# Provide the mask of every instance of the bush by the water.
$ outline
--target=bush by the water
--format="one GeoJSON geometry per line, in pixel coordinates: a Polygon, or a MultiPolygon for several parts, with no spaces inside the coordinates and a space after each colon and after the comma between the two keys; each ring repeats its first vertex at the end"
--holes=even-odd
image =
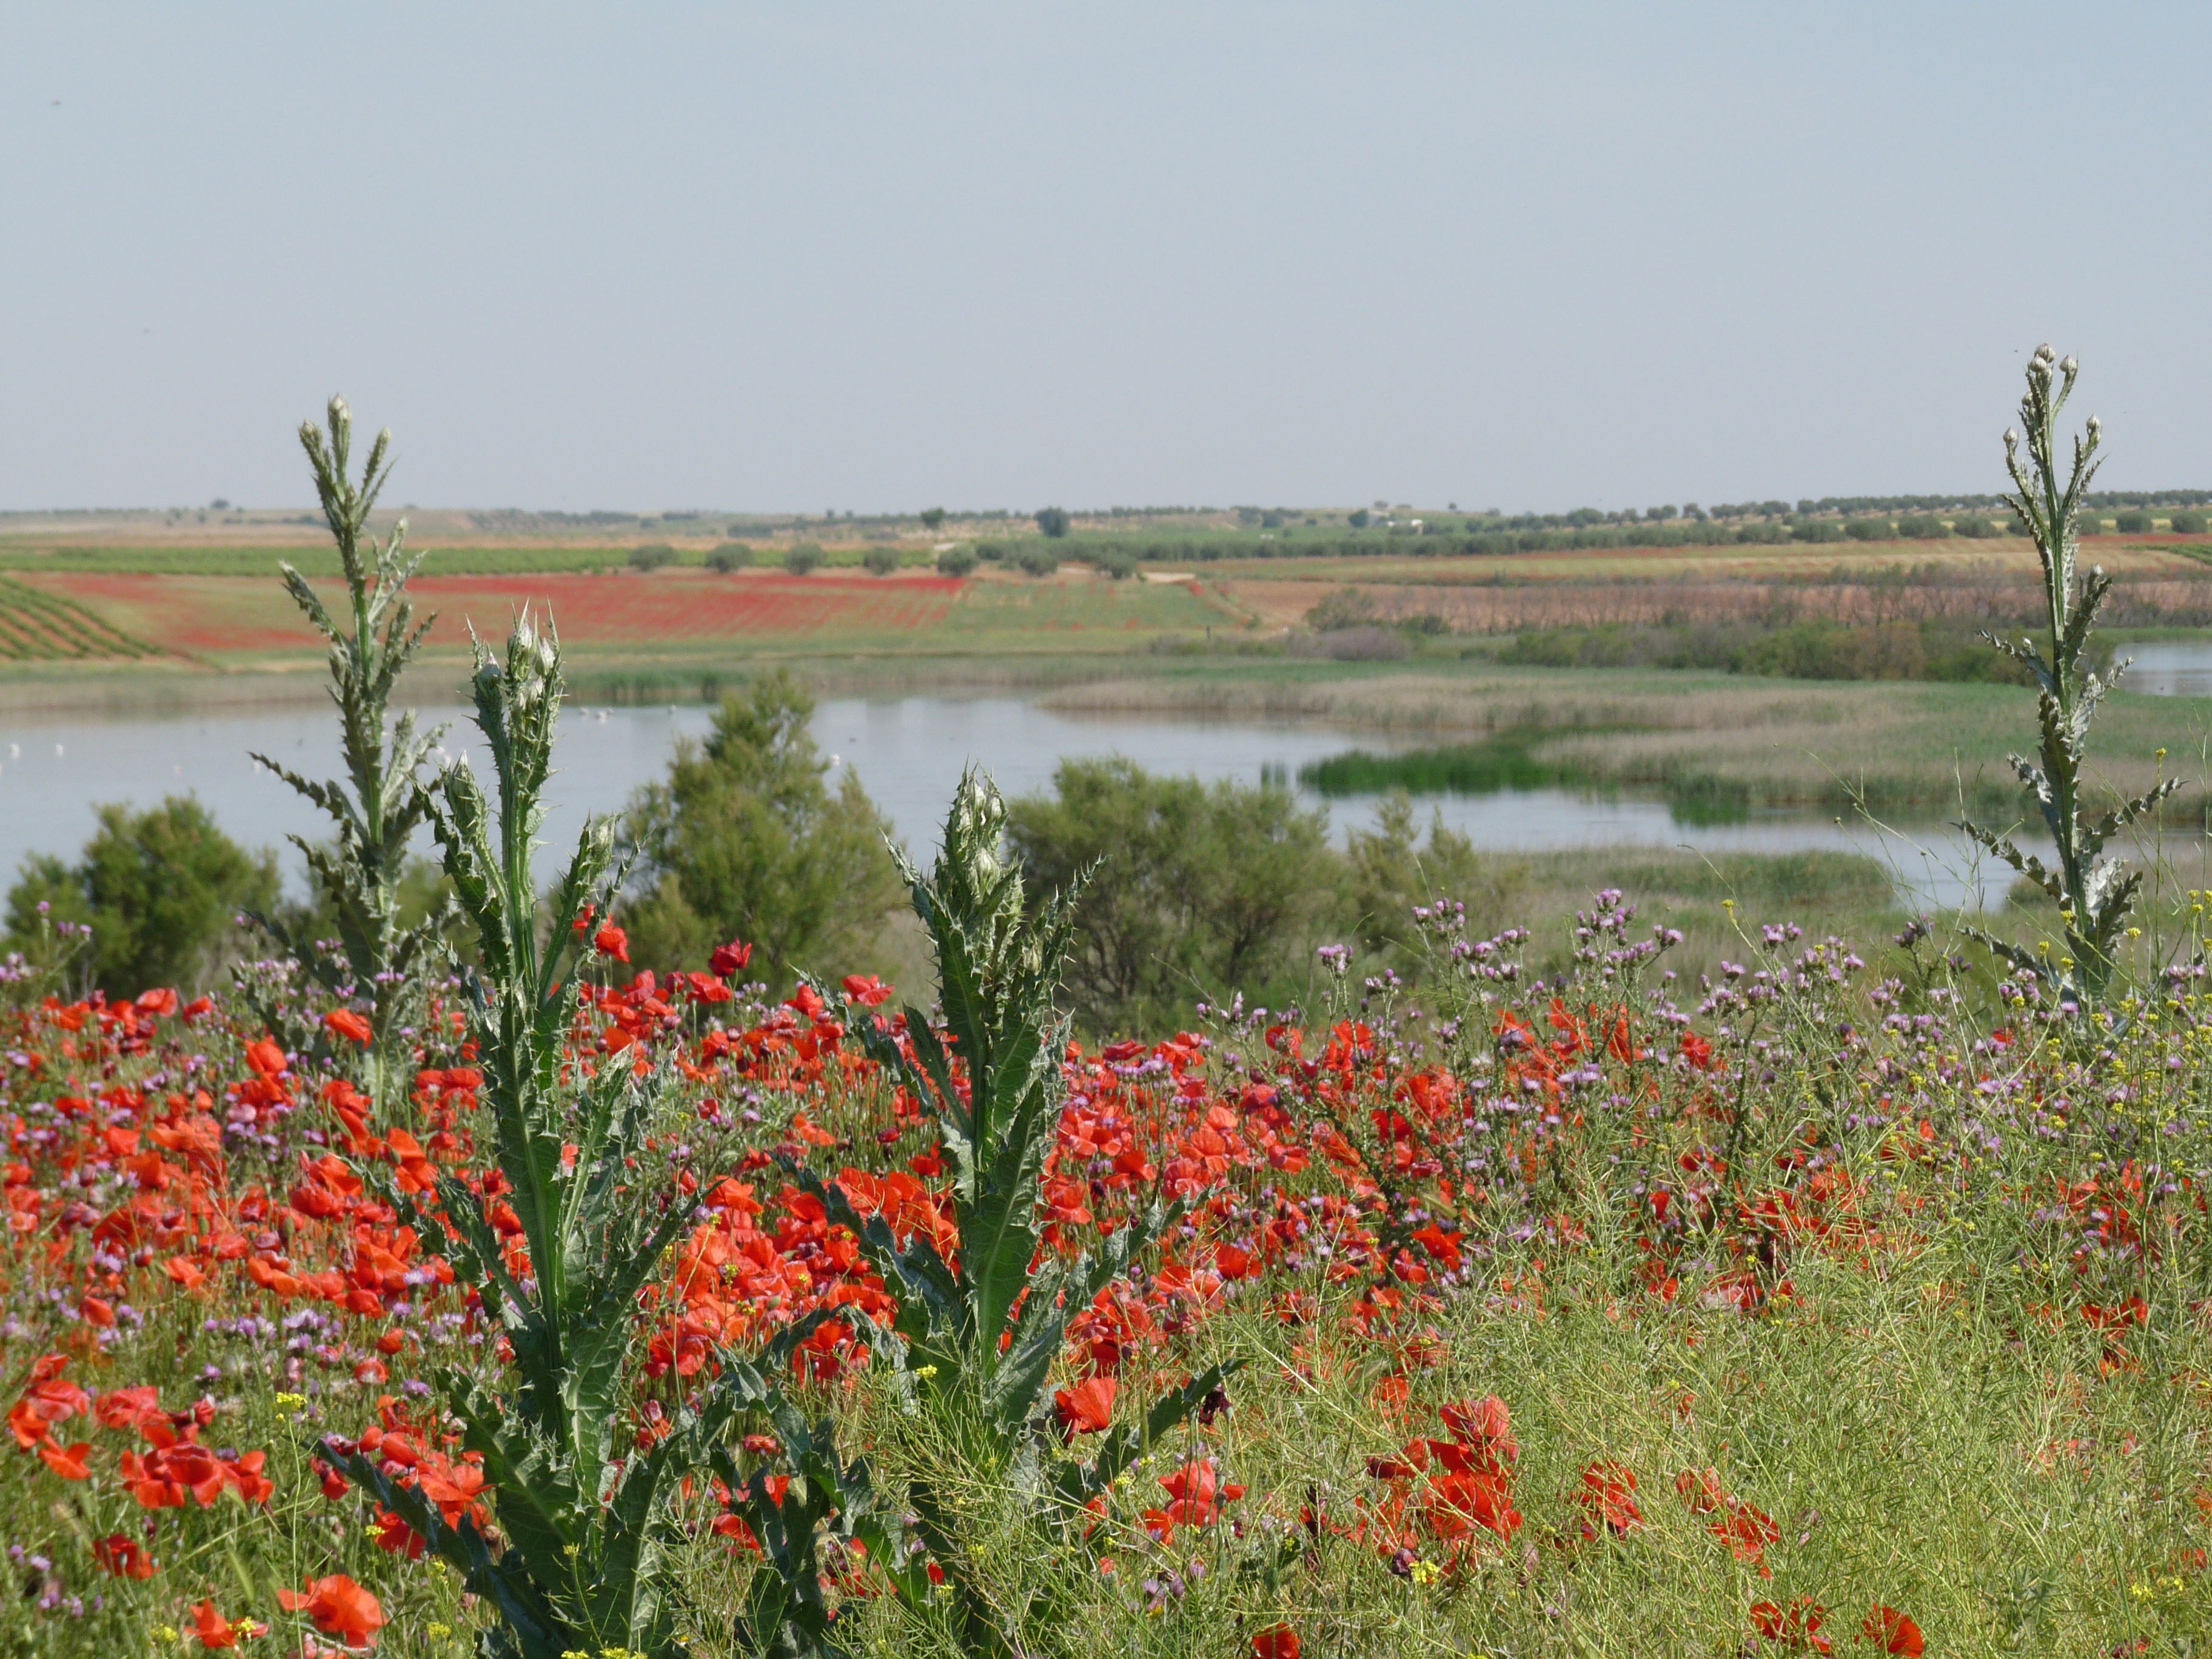
{"type": "Polygon", "coordinates": [[[198,798],[182,795],[138,811],[122,803],[97,808],[98,830],[75,865],[52,855],[35,855],[27,861],[7,896],[7,949],[36,958],[54,951],[53,929],[88,930],[88,946],[69,954],[101,991],[123,997],[156,983],[196,992],[215,983],[246,942],[237,921],[244,911],[275,909],[281,885],[275,855],[270,852],[247,853],[225,835],[198,798]]]}
{"type": "Polygon", "coordinates": [[[1501,662],[1555,667],[1649,667],[1706,670],[1790,678],[1837,680],[1908,680],[2028,684],[2027,671],[1962,628],[1936,620],[1850,623],[1813,617],[1767,626],[1757,622],[1678,627],[1610,624],[1537,630],[1520,635],[1498,654],[1501,662]]]}

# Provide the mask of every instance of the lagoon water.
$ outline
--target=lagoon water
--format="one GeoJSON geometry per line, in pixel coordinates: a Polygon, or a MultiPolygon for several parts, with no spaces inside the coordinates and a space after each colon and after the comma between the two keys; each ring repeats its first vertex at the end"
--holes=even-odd
{"type": "MultiPolygon", "coordinates": [[[[988,768],[1010,795],[1047,788],[1061,758],[1123,754],[1153,772],[1256,782],[1264,775],[1296,777],[1300,766],[1354,746],[1378,747],[1374,735],[1285,724],[1067,715],[1015,697],[919,696],[884,700],[830,699],[820,704],[812,729],[823,754],[856,774],[910,849],[932,849],[951,788],[969,761],[988,768]]],[[[337,772],[336,722],[321,708],[112,719],[0,716],[0,877],[35,852],[74,857],[94,829],[94,804],[122,800],[145,806],[170,793],[196,793],[231,836],[247,844],[282,846],[287,870],[296,878],[301,863],[286,835],[324,836],[326,823],[283,782],[250,757],[256,751],[315,779],[337,772]]],[[[1974,860],[1954,831],[1938,825],[1899,835],[1832,818],[1778,816],[1719,825],[1680,823],[1662,801],[1544,790],[1427,799],[1418,804],[1486,849],[1510,851],[1599,845],[1684,847],[1711,852],[1840,848],[1871,853],[1890,867],[1905,903],[1941,906],[1990,902],[2002,893],[2010,872],[1974,860]]],[[[549,850],[571,846],[586,815],[617,811],[640,787],[664,775],[673,741],[706,731],[710,711],[699,708],[571,708],[563,720],[546,836],[549,850]]],[[[425,710],[425,721],[448,721],[444,753],[477,762],[463,709],[425,710]]],[[[1373,823],[1376,799],[1351,797],[1328,803],[1339,829],[1373,823]]]]}

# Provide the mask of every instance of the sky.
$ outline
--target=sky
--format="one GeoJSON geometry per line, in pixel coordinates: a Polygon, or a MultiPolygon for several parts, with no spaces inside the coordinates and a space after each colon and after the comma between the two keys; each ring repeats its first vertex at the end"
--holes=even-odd
{"type": "Polygon", "coordinates": [[[392,427],[400,462],[388,501],[541,509],[833,511],[1395,502],[1516,511],[2002,488],[2001,446],[2027,355],[2045,338],[2085,365],[2074,414],[2104,418],[2107,488],[2211,487],[2212,101],[2201,95],[2212,9],[2200,3],[13,3],[0,21],[0,509],[312,501],[292,428],[342,390],[365,425],[392,427]]]}

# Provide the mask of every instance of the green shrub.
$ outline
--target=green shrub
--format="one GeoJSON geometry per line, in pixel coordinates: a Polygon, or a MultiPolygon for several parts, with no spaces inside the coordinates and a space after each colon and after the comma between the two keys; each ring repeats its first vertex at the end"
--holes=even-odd
{"type": "Polygon", "coordinates": [[[977,555],[972,549],[956,546],[936,555],[935,568],[940,574],[955,578],[965,578],[975,570],[978,562],[977,555]]]}
{"type": "Polygon", "coordinates": [[[1953,533],[1951,526],[1942,519],[1926,515],[1912,515],[1899,519],[1896,528],[1898,534],[1902,538],[1916,539],[1939,539],[1949,538],[1953,533]]]}
{"type": "Polygon", "coordinates": [[[1055,507],[1048,507],[1038,511],[1034,516],[1039,530],[1047,538],[1059,538],[1067,535],[1070,526],[1070,517],[1064,509],[1055,507]]]}
{"type": "Polygon", "coordinates": [[[866,570],[878,576],[888,576],[900,569],[902,561],[900,551],[895,547],[879,545],[870,547],[864,555],[862,564],[866,570]]]}
{"type": "Polygon", "coordinates": [[[678,560],[678,551],[673,546],[664,543],[643,544],[633,549],[629,558],[630,567],[643,571],[649,571],[674,564],[678,560]]]}
{"type": "Polygon", "coordinates": [[[1048,577],[1057,571],[1060,561],[1056,554],[1043,547],[1024,547],[1015,553],[1014,561],[1018,568],[1030,576],[1039,578],[1048,577]]]}
{"type": "Polygon", "coordinates": [[[727,574],[752,566],[755,561],[755,550],[747,543],[732,540],[720,544],[708,553],[705,562],[707,568],[721,574],[727,574]]]}
{"type": "Polygon", "coordinates": [[[1954,521],[1952,533],[1959,538],[1972,539],[1993,538],[2006,533],[2002,527],[1986,518],[1973,516],[1960,518],[1954,521]]]}
{"type": "Polygon", "coordinates": [[[1105,575],[1115,580],[1126,580],[1137,574],[1139,568],[1139,562],[1136,555],[1124,549],[1108,547],[1088,556],[1091,562],[1105,575]]]}
{"type": "Polygon", "coordinates": [[[225,836],[197,798],[183,795],[139,812],[123,803],[97,807],[98,830],[73,866],[50,854],[28,859],[8,896],[8,947],[29,952],[39,947],[44,924],[68,922],[91,928],[89,969],[94,983],[112,996],[124,997],[162,986],[191,991],[211,983],[240,943],[237,921],[242,912],[274,910],[281,886],[276,856],[267,850],[250,854],[225,836]]]}
{"type": "Polygon", "coordinates": [[[2205,513],[2191,510],[2178,510],[2170,516],[2170,527],[2173,532],[2179,534],[2202,534],[2206,531],[2208,520],[2205,513]]]}
{"type": "Polygon", "coordinates": [[[791,574],[806,575],[821,567],[826,557],[824,551],[818,544],[800,542],[785,551],[782,562],[784,569],[791,574]]]}
{"type": "Polygon", "coordinates": [[[1832,520],[1808,519],[1799,520],[1791,526],[1792,538],[1798,542],[1820,544],[1841,541],[1846,538],[1843,521],[1832,520]]]}
{"type": "Polygon", "coordinates": [[[1888,520],[1860,518],[1848,520],[1844,526],[1844,533],[1851,539],[1868,542],[1888,540],[1895,538],[1896,527],[1888,520]]]}
{"type": "Polygon", "coordinates": [[[1303,978],[1280,979],[1282,964],[1301,964],[1305,929],[1334,914],[1343,870],[1328,842],[1325,811],[1304,808],[1283,788],[1153,775],[1124,758],[1064,760],[1054,775],[1054,794],[1018,798],[1008,808],[1008,839],[1031,880],[1046,888],[1066,888],[1094,864],[1098,866],[1077,900],[1079,936],[1067,980],[1073,1006],[1087,1029],[1127,1030],[1174,1024],[1200,992],[1239,990],[1273,1006],[1303,994],[1303,978]]]}
{"type": "Polygon", "coordinates": [[[883,840],[888,827],[849,769],[835,791],[809,729],[814,700],[786,671],[762,676],[720,707],[705,742],[679,741],[666,781],[643,789],[628,813],[624,836],[637,859],[629,926],[636,959],[665,969],[697,968],[719,945],[740,938],[757,945],[758,969],[772,978],[849,958],[874,937],[899,891],[883,840]]]}
{"type": "Polygon", "coordinates": [[[2136,509],[2121,511],[2114,519],[2114,529],[2119,534],[2145,534],[2152,532],[2155,522],[2149,513],[2136,509]]]}

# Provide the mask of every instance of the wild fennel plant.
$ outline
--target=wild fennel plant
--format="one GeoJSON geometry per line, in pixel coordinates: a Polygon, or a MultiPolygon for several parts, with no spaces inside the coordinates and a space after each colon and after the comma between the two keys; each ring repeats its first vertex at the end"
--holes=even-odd
{"type": "Polygon", "coordinates": [[[317,940],[294,938],[280,922],[257,918],[329,993],[362,1004],[371,1030],[365,1066],[370,1095],[382,1110],[405,1085],[410,1057],[400,1033],[419,1006],[442,917],[432,916],[409,928],[399,924],[399,883],[410,839],[429,807],[418,773],[437,734],[417,734],[411,710],[387,728],[387,708],[395,681],[417,649],[431,622],[416,624],[405,586],[422,556],[406,552],[404,520],[380,544],[368,531],[368,519],[389,474],[390,430],[379,432],[356,483],[349,475],[353,417],[343,398],[331,398],[327,436],[310,421],[299,428],[324,513],[340,555],[349,603],[345,625],[335,621],[311,584],[289,562],[281,566],[286,588],[307,619],[329,641],[330,694],[338,710],[348,781],[312,781],[264,755],[253,757],[328,814],[336,824],[336,845],[318,845],[293,836],[336,923],[338,950],[335,955],[317,940]]]}
{"type": "Polygon", "coordinates": [[[945,1577],[950,1629],[963,1654],[1002,1656],[1026,1651],[1022,1633],[1044,1610],[993,1608],[984,1592],[953,1496],[963,1485],[1009,1485],[1029,1496],[1050,1536],[1066,1542],[1085,1518],[1085,1505],[1103,1493],[1144,1449],[1200,1407],[1219,1388],[1227,1369],[1218,1364],[1155,1401],[1139,1424],[1109,1430],[1088,1464],[1068,1456],[1039,1408],[1069,1321],[1121,1274],[1177,1213],[1159,1204],[1073,1261],[1038,1258],[1044,1166],[1061,1119],[1066,1025],[1054,1004],[1072,941],[1073,893],[1056,894],[1030,914],[1020,868],[1003,848],[1006,806],[997,789],[971,770],[963,777],[947,817],[941,854],[927,878],[894,848],[936,957],[949,1050],[920,1009],[906,1006],[902,1043],[866,1009],[848,1005],[848,1024],[873,1058],[936,1113],[952,1179],[948,1196],[960,1248],[950,1261],[919,1230],[902,1246],[880,1213],[862,1218],[836,1185],[793,1164],[791,1178],[823,1203],[830,1220],[850,1230],[898,1300],[893,1333],[870,1333],[891,1359],[898,1385],[943,1437],[929,1472],[911,1475],[904,1489],[922,1542],[945,1577]]]}
{"type": "MultiPolygon", "coordinates": [[[[2047,343],[2031,356],[2020,412],[2021,429],[2005,433],[2006,461],[2015,489],[2005,498],[2035,541],[2043,577],[2048,634],[2045,643],[2025,636],[2016,644],[1986,635],[1993,645],[2027,667],[2039,686],[2039,756],[2035,760],[2016,754],[2008,759],[2035,799],[2054,844],[2057,867],[2023,852],[2010,835],[1965,821],[1957,827],[2035,884],[2059,905],[2066,951],[2058,963],[2061,986],[2079,995],[2101,996],[2116,969],[2115,950],[2142,878],[2120,859],[2100,856],[2109,840],[2179,787],[2176,778],[2094,816],[2085,811],[2083,769],[2088,729],[2098,704],[2125,672],[2124,660],[2102,677],[2088,665],[2086,647],[2111,584],[2100,565],[2079,578],[2077,519],[2100,460],[2101,422],[2094,415],[2072,442],[2071,462],[2061,483],[2057,421],[2080,372],[2074,356],[2058,360],[2047,343]]],[[[2048,974],[2049,961],[1977,928],[1970,935],[2017,968],[2048,974]]]]}
{"type": "Polygon", "coordinates": [[[588,1075],[567,1050],[586,930],[575,925],[618,888],[609,823],[591,822],[544,908],[530,869],[563,686],[558,647],[524,618],[497,662],[479,645],[472,686],[477,717],[496,774],[496,812],[466,767],[449,767],[429,807],[447,873],[479,940],[481,966],[464,980],[500,1197],[447,1176],[438,1184],[439,1211],[410,1205],[410,1218],[482,1296],[483,1313],[513,1351],[512,1384],[452,1370],[440,1379],[442,1407],[460,1423],[466,1448],[482,1453],[501,1548],[465,1516],[450,1525],[422,1494],[358,1454],[331,1453],[497,1609],[501,1623],[485,1640],[495,1659],[557,1659],[580,1650],[672,1659],[678,1653],[671,1593],[672,1496],[684,1475],[705,1469],[711,1446],[769,1394],[757,1371],[733,1365],[721,1390],[682,1406],[665,1436],[646,1449],[634,1443],[641,1293],[692,1212],[664,1163],[646,1154],[663,1077],[614,1062],[588,1075]],[[527,1261],[511,1261],[493,1221],[497,1203],[512,1205],[527,1261]]]}

